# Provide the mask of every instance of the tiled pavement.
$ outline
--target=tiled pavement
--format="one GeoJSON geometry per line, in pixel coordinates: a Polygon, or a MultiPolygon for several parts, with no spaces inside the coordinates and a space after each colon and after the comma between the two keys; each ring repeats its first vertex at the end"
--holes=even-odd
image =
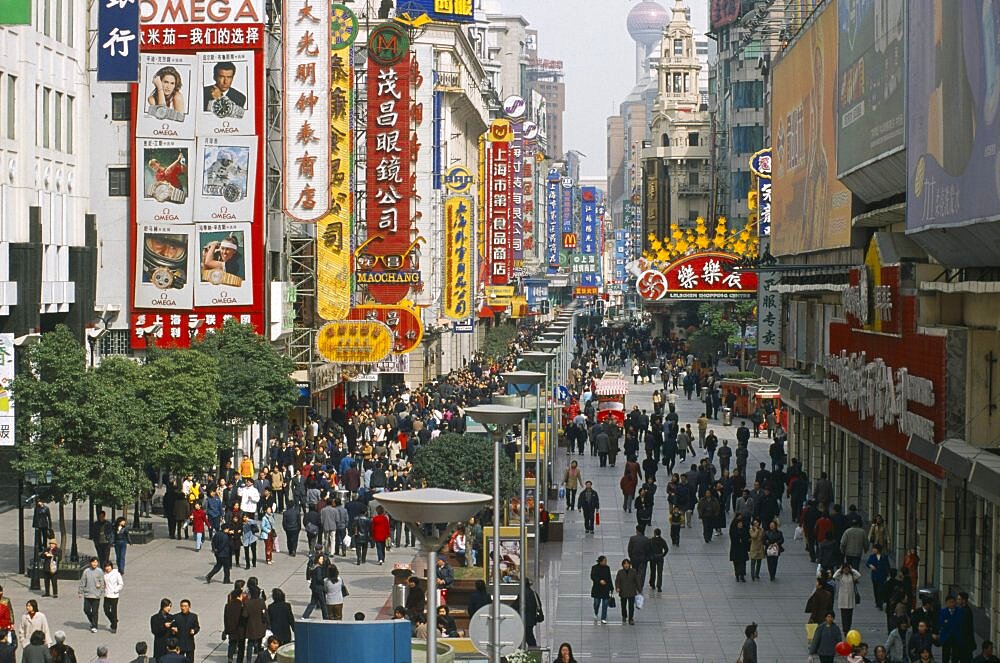
{"type": "MultiPolygon", "coordinates": [[[[790,521],[787,498],[783,506],[782,527],[786,542],[775,583],[768,580],[765,565],[762,582],[736,583],[729,558],[729,536],[716,537],[711,544],[704,543],[696,515],[692,528],[682,531],[680,547],[671,547],[665,566],[663,594],[648,593],[644,609],[636,612],[635,626],[622,625],[619,610],[609,609],[608,625],[593,625],[589,570],[599,554],[607,555],[613,576],[620,567],[629,535],[634,534],[635,514],[622,512],[619,482],[625,463],[619,455],[618,468],[599,468],[597,457],[564,454],[557,452],[557,480],[571,458],[580,461],[585,479],[591,479],[602,500],[601,522],[595,535],[584,535],[581,512],[568,512],[564,542],[547,544],[541,593],[546,604],[546,621],[540,626],[539,643],[556,649],[561,642],[571,642],[576,659],[583,661],[732,663],[739,654],[745,626],[755,620],[759,626],[758,650],[760,662],[802,662],[806,658],[804,606],[814,587],[815,569],[799,540],[792,542],[794,526],[790,521]]],[[[861,604],[855,612],[854,625],[872,647],[885,641],[885,618],[873,606],[868,578],[863,579],[861,604]]],[[[668,543],[664,467],[658,474],[658,491],[652,526],[662,528],[668,543]]],[[[652,393],[658,384],[631,386],[626,409],[636,404],[652,413],[652,393]]],[[[676,402],[681,423],[691,423],[694,430],[702,403],[682,397],[676,402]]],[[[767,439],[751,440],[749,468],[767,459],[767,439]]],[[[710,422],[720,439],[727,439],[735,447],[735,426],[724,427],[719,420],[710,422]]]]}

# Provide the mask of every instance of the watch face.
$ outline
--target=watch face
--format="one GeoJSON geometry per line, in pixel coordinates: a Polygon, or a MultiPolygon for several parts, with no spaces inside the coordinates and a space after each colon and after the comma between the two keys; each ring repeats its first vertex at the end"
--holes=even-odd
{"type": "Polygon", "coordinates": [[[171,198],[171,190],[172,188],[170,184],[166,182],[159,182],[153,187],[152,197],[158,202],[165,202],[171,198]]]}
{"type": "Polygon", "coordinates": [[[162,119],[166,118],[168,110],[166,106],[157,105],[153,107],[153,116],[158,119],[162,119]]]}
{"type": "Polygon", "coordinates": [[[225,272],[221,269],[217,268],[212,270],[209,274],[209,282],[214,285],[219,285],[222,283],[225,272]]]}
{"type": "Polygon", "coordinates": [[[237,184],[228,184],[224,186],[222,193],[224,199],[229,202],[235,202],[243,198],[243,191],[237,184]]]}
{"type": "Polygon", "coordinates": [[[173,285],[174,279],[173,273],[168,269],[164,267],[159,267],[154,270],[150,276],[150,280],[153,285],[159,289],[164,290],[168,289],[173,285]]]}
{"type": "Polygon", "coordinates": [[[221,98],[214,100],[212,104],[212,112],[218,117],[223,118],[230,117],[233,112],[233,107],[234,105],[228,98],[222,97],[221,98]]]}

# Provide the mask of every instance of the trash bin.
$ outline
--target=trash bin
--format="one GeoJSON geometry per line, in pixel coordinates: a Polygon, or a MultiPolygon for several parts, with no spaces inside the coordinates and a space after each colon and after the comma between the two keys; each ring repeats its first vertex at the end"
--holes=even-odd
{"type": "Polygon", "coordinates": [[[408,585],[404,583],[405,584],[394,584],[392,590],[392,607],[394,608],[398,606],[405,606],[408,593],[408,585]]]}
{"type": "Polygon", "coordinates": [[[923,587],[918,589],[918,600],[920,604],[929,599],[931,601],[933,610],[937,610],[940,608],[939,595],[939,589],[932,587],[923,587]]]}
{"type": "Polygon", "coordinates": [[[731,408],[725,406],[722,408],[723,414],[723,426],[732,426],[732,412],[731,408]]]}
{"type": "Polygon", "coordinates": [[[349,491],[343,488],[336,488],[336,494],[342,505],[345,505],[349,500],[349,491]]]}
{"type": "Polygon", "coordinates": [[[394,579],[392,590],[392,607],[401,606],[405,606],[409,588],[407,582],[408,578],[412,575],[412,567],[408,564],[395,564],[391,572],[394,579]]]}

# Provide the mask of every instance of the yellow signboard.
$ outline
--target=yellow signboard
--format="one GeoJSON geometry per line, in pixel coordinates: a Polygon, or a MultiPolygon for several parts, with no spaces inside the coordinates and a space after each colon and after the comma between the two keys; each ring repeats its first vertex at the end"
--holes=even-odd
{"type": "Polygon", "coordinates": [[[472,198],[468,196],[451,196],[445,200],[445,283],[443,312],[445,317],[454,320],[465,320],[473,314],[473,280],[472,231],[473,227],[472,216],[473,205],[472,198]]]}
{"type": "Polygon", "coordinates": [[[331,193],[330,200],[330,211],[318,221],[317,238],[317,312],[323,320],[340,320],[347,317],[350,309],[351,273],[351,252],[350,247],[352,208],[350,173],[352,162],[352,132],[350,126],[353,76],[349,51],[343,51],[346,55],[336,53],[332,56],[330,102],[331,159],[329,168],[331,193]]]}
{"type": "Polygon", "coordinates": [[[503,307],[510,306],[514,293],[514,286],[487,286],[486,293],[487,305],[491,307],[503,307]]]}
{"type": "Polygon", "coordinates": [[[325,324],[318,330],[316,338],[316,347],[319,354],[329,362],[347,364],[359,364],[376,363],[386,358],[391,353],[393,337],[392,332],[386,324],[373,321],[338,321],[325,324]]]}

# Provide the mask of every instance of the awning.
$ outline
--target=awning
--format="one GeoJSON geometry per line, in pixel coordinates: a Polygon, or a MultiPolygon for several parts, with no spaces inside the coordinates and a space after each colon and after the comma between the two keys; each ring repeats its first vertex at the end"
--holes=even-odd
{"type": "Polygon", "coordinates": [[[1000,456],[987,449],[973,446],[961,439],[951,438],[937,444],[918,436],[912,435],[906,449],[912,453],[939,466],[949,474],[967,483],[968,488],[979,496],[994,502],[1000,503],[1000,456]]]}
{"type": "Polygon", "coordinates": [[[595,386],[595,393],[599,396],[624,395],[628,393],[628,382],[623,378],[607,378],[598,380],[595,386]]]}
{"type": "Polygon", "coordinates": [[[919,284],[919,290],[921,294],[933,292],[944,293],[991,294],[1000,293],[1000,282],[994,281],[957,281],[953,282],[937,281],[921,281],[919,284]]]}
{"type": "Polygon", "coordinates": [[[827,417],[829,413],[829,402],[824,392],[823,383],[807,375],[783,368],[768,366],[761,366],[751,362],[748,369],[781,389],[783,401],[790,403],[809,414],[817,416],[827,417]]]}
{"type": "Polygon", "coordinates": [[[833,283],[793,284],[782,284],[773,285],[770,290],[780,294],[799,294],[812,292],[819,293],[839,293],[845,291],[849,286],[845,284],[833,283]]]}

